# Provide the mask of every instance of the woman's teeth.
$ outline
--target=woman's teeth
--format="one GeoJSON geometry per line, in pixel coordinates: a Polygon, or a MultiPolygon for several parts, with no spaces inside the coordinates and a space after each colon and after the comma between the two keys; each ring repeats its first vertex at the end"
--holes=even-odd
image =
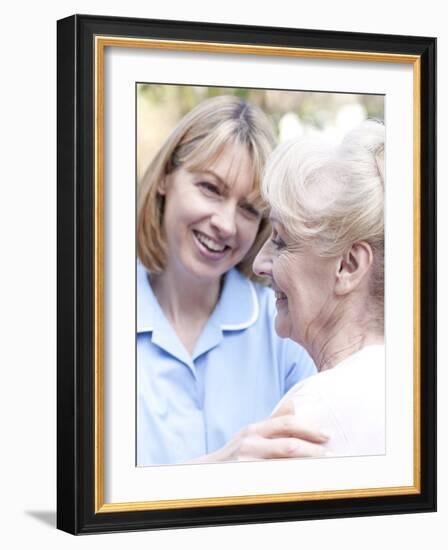
{"type": "Polygon", "coordinates": [[[215,241],[203,234],[195,231],[195,235],[198,240],[202,244],[208,249],[213,252],[222,252],[226,249],[226,245],[220,245],[215,241]]]}
{"type": "Polygon", "coordinates": [[[285,293],[279,291],[275,291],[275,295],[276,299],[285,299],[287,298],[286,294],[283,294],[285,293]]]}

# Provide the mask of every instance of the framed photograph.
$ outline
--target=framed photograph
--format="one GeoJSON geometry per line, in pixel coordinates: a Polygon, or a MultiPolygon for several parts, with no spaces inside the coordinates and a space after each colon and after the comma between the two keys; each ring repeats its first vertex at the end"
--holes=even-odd
{"type": "Polygon", "coordinates": [[[423,512],[436,510],[436,38],[74,15],[58,22],[58,528],[73,534],[423,512]]]}

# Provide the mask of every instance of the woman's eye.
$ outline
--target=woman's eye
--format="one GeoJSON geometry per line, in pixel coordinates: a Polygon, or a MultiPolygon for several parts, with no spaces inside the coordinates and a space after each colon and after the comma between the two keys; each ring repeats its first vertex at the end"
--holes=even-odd
{"type": "Polygon", "coordinates": [[[273,244],[277,249],[281,249],[285,247],[286,245],[286,243],[279,237],[277,233],[272,233],[271,240],[271,241],[273,244]]]}
{"type": "Polygon", "coordinates": [[[246,212],[251,216],[255,217],[259,217],[260,216],[260,212],[259,211],[256,207],[251,204],[245,204],[241,205],[242,209],[246,212]]]}
{"type": "Polygon", "coordinates": [[[207,192],[216,195],[220,195],[220,191],[218,187],[214,184],[210,182],[204,181],[202,181],[198,183],[199,187],[200,187],[207,192]]]}

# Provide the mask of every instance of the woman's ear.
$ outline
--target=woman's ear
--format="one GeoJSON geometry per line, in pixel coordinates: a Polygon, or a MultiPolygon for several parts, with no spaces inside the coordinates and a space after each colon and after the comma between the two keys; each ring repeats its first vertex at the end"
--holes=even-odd
{"type": "Polygon", "coordinates": [[[360,241],[354,243],[347,252],[342,255],[338,263],[338,271],[336,275],[336,283],[335,290],[336,294],[341,295],[347,294],[359,286],[363,282],[368,282],[368,273],[373,262],[373,252],[371,247],[366,241],[360,241]]]}
{"type": "Polygon", "coordinates": [[[166,195],[167,187],[168,183],[169,175],[165,175],[159,182],[157,186],[157,191],[159,195],[166,195]]]}

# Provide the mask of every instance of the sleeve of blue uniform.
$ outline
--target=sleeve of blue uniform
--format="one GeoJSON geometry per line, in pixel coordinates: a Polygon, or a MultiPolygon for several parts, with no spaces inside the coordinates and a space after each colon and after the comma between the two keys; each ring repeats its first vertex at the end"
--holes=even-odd
{"type": "Polygon", "coordinates": [[[315,364],[305,349],[299,345],[288,339],[285,343],[286,348],[285,356],[286,360],[285,393],[298,382],[309,376],[316,374],[315,364]]]}

